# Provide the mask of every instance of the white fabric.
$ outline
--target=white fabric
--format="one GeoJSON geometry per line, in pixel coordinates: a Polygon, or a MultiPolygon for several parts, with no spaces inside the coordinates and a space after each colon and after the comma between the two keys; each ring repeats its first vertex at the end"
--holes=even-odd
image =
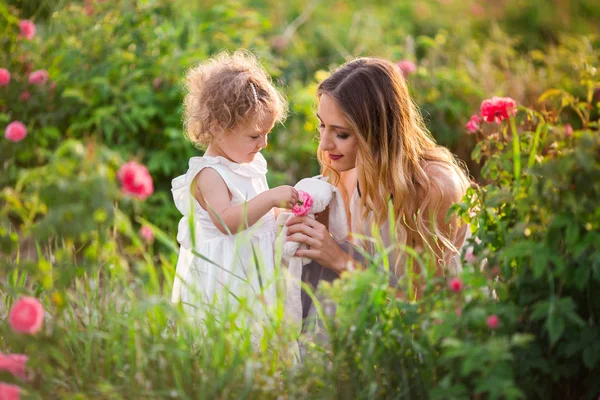
{"type": "Polygon", "coordinates": [[[172,191],[176,207],[184,215],[179,223],[177,239],[180,244],[180,250],[172,296],[172,302],[182,301],[192,315],[201,319],[205,312],[207,303],[213,305],[213,299],[216,305],[237,307],[238,302],[237,298],[246,297],[251,310],[257,315],[264,315],[264,308],[275,303],[276,297],[274,262],[275,218],[272,210],[251,227],[233,235],[222,233],[211,220],[208,212],[201,207],[192,194],[192,184],[197,174],[204,168],[211,168],[218,172],[226,184],[232,196],[231,204],[235,206],[246,202],[268,189],[266,178],[266,161],[259,152],[252,163],[238,164],[221,157],[194,157],[190,159],[188,172],[172,180],[172,191]],[[259,261],[260,274],[254,261],[256,255],[259,261]],[[192,249],[201,256],[194,255],[192,249]],[[194,231],[192,236],[191,225],[194,231]]]}
{"type": "MultiPolygon", "coordinates": [[[[347,238],[349,233],[348,224],[343,201],[341,194],[337,188],[327,182],[325,178],[320,176],[313,178],[306,178],[298,182],[295,186],[296,190],[301,190],[309,194],[313,201],[308,217],[315,218],[315,214],[323,212],[329,206],[329,216],[328,223],[330,232],[335,241],[342,244],[347,238]]],[[[302,317],[301,286],[302,267],[312,261],[308,258],[294,256],[297,250],[306,246],[296,242],[286,241],[287,229],[285,222],[294,215],[290,212],[286,212],[279,215],[277,224],[283,226],[277,241],[283,243],[282,257],[283,263],[287,265],[285,311],[286,317],[301,328],[302,317]]]]}

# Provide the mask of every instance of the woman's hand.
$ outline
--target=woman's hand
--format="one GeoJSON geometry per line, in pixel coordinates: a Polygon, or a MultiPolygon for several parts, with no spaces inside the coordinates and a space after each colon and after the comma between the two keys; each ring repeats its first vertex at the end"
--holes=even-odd
{"type": "Polygon", "coordinates": [[[348,254],[341,249],[331,236],[325,225],[308,216],[294,216],[285,224],[288,228],[287,233],[287,240],[289,240],[307,245],[308,249],[298,249],[295,256],[309,258],[338,274],[338,275],[347,270],[349,262],[353,263],[354,259],[348,254]]]}

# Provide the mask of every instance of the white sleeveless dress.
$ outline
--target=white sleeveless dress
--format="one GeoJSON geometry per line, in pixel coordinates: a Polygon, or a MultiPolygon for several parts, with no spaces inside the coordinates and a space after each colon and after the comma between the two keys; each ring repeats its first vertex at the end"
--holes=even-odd
{"type": "Polygon", "coordinates": [[[192,184],[197,174],[204,168],[211,168],[218,172],[226,184],[232,196],[231,204],[235,206],[246,202],[268,189],[266,178],[267,166],[264,158],[259,152],[251,163],[241,164],[232,162],[222,157],[203,156],[190,158],[188,173],[173,179],[172,184],[172,191],[176,207],[183,215],[178,227],[177,239],[180,244],[180,250],[172,296],[172,302],[182,301],[189,314],[201,320],[209,308],[216,311],[226,308],[236,310],[242,297],[246,299],[251,310],[256,316],[264,316],[267,308],[276,303],[276,291],[274,266],[275,218],[272,210],[251,227],[232,235],[222,233],[212,221],[207,211],[203,209],[192,195],[192,184]],[[192,225],[195,240],[192,239],[192,225]]]}

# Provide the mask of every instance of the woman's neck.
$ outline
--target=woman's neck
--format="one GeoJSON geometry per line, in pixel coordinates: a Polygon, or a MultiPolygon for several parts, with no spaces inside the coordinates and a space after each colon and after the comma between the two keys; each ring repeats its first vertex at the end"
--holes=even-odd
{"type": "Polygon", "coordinates": [[[346,192],[349,197],[351,197],[356,189],[357,181],[357,172],[355,167],[353,169],[346,171],[340,173],[340,181],[338,185],[342,189],[346,192]]]}

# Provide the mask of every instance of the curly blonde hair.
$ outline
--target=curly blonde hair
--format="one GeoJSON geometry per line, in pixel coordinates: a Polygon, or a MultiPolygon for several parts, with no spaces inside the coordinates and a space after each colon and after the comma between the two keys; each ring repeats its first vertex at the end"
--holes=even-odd
{"type": "Polygon", "coordinates": [[[287,115],[288,105],[283,95],[274,87],[270,78],[253,54],[244,50],[237,50],[233,54],[222,52],[189,70],[186,76],[186,95],[184,101],[184,124],[186,135],[191,142],[198,146],[208,146],[217,132],[229,132],[240,124],[265,115],[274,115],[276,123],[283,121],[287,115]]]}

